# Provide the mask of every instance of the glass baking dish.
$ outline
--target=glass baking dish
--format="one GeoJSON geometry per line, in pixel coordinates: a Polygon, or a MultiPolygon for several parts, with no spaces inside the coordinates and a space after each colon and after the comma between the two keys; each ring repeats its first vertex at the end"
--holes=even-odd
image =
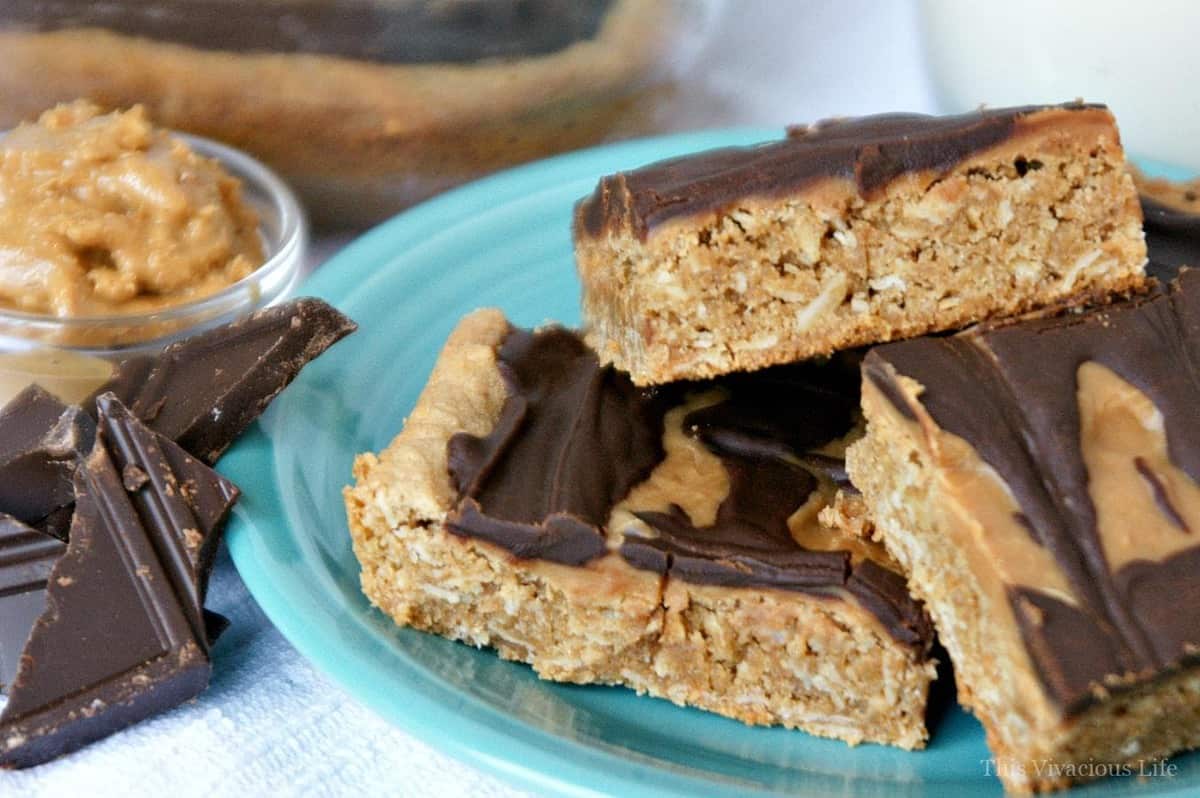
{"type": "Polygon", "coordinates": [[[311,219],[325,227],[366,225],[451,186],[513,164],[607,140],[659,130],[665,123],[655,111],[674,79],[686,69],[711,26],[719,0],[252,0],[8,0],[0,5],[0,127],[11,126],[58,102],[84,97],[111,109],[143,102],[158,124],[226,141],[263,159],[292,183],[306,203],[311,219]]]}

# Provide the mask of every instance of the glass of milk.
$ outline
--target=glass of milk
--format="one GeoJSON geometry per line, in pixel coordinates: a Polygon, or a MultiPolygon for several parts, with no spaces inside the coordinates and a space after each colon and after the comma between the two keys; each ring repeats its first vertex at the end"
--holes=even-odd
{"type": "Polygon", "coordinates": [[[1200,62],[1195,43],[1200,26],[1200,3],[1195,0],[1155,0],[1133,4],[1116,0],[1004,0],[1000,2],[963,2],[959,0],[921,0],[926,49],[939,96],[947,111],[964,111],[986,104],[992,107],[1082,100],[1107,103],[1117,116],[1125,149],[1131,154],[1200,172],[1200,62]]]}

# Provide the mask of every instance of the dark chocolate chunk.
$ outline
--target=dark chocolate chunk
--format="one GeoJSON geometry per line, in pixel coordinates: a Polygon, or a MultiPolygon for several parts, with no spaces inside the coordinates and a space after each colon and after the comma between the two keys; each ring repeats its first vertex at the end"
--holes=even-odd
{"type": "Polygon", "coordinates": [[[209,636],[220,623],[202,612],[205,554],[236,497],[236,489],[177,446],[143,426],[111,396],[101,397],[99,430],[93,450],[75,474],[75,507],[69,543],[47,579],[46,610],[33,626],[0,720],[0,766],[29,767],[69,752],[198,695],[207,685],[211,668],[208,657],[209,636]],[[130,494],[121,475],[132,464],[147,476],[130,494]]]}
{"type": "Polygon", "coordinates": [[[455,0],[451,2],[414,2],[392,3],[358,0],[291,0],[272,9],[235,0],[178,0],[174,2],[87,3],[76,0],[6,0],[0,8],[0,27],[46,31],[77,28],[100,28],[119,33],[208,49],[322,54],[393,63],[468,62],[549,54],[596,35],[612,0],[455,0]]]}
{"type": "Polygon", "coordinates": [[[787,138],[754,146],[725,148],[655,163],[633,171],[602,178],[593,194],[579,203],[575,217],[576,233],[597,236],[615,225],[628,224],[643,240],[650,230],[668,220],[697,213],[727,209],[747,197],[781,197],[826,177],[839,177],[855,182],[864,195],[872,194],[901,174],[926,170],[947,171],[971,155],[1002,142],[1011,136],[1023,118],[1053,108],[1071,111],[1099,109],[1104,106],[1077,104],[982,110],[957,116],[938,117],[914,114],[890,114],[824,122],[815,126],[790,129],[787,138]]]}
{"type": "Polygon", "coordinates": [[[8,515],[0,514],[0,684],[6,691],[17,672],[20,656],[33,625],[44,610],[46,581],[55,563],[67,547],[61,540],[39,531],[8,515]]]}
{"type": "Polygon", "coordinates": [[[561,328],[551,328],[534,333],[512,329],[498,353],[499,368],[510,393],[494,431],[482,438],[461,433],[451,437],[448,447],[450,477],[460,494],[460,504],[446,522],[452,532],[495,542],[520,556],[578,565],[605,554],[603,529],[612,507],[662,459],[662,417],[667,406],[663,395],[638,391],[626,377],[610,367],[602,367],[577,335],[561,328]]]}
{"type": "Polygon", "coordinates": [[[323,301],[315,298],[301,298],[197,335],[166,348],[160,355],[135,358],[122,363],[110,381],[83,404],[91,409],[97,396],[111,392],[148,426],[176,442],[210,466],[245,429],[296,376],[307,363],[357,328],[354,322],[323,301]]]}
{"type": "MultiPolygon", "coordinates": [[[[874,348],[863,363],[864,374],[910,419],[913,412],[896,375],[912,378],[924,387],[918,402],[940,428],[966,440],[1006,484],[1021,507],[1021,520],[1035,542],[1050,552],[1081,606],[1072,607],[1027,585],[1012,586],[1012,598],[1018,619],[1024,606],[1032,607],[1038,623],[1022,623],[1023,636],[1048,690],[1069,713],[1081,710],[1093,700],[1091,685],[1101,677],[1164,672],[1193,657],[1200,643],[1198,614],[1184,611],[1168,623],[1149,595],[1191,595],[1194,573],[1178,563],[1195,564],[1200,554],[1178,553],[1168,563],[1125,563],[1115,573],[1107,561],[1080,440],[1081,421],[1076,389],[1078,368],[1089,361],[1105,367],[1146,396],[1161,414],[1170,461],[1193,481],[1200,480],[1200,271],[1184,269],[1170,286],[1146,296],[1086,313],[980,326],[957,336],[915,339],[874,348]]],[[[1186,524],[1162,491],[1153,472],[1142,467],[1141,473],[1165,518],[1187,539],[1186,524]]],[[[1171,608],[1190,606],[1171,599],[1171,608]]]]}
{"type": "MultiPolygon", "coordinates": [[[[30,386],[4,406],[0,413],[0,512],[10,515],[26,524],[35,525],[73,502],[73,474],[79,459],[91,446],[95,425],[78,407],[66,405],[38,386],[30,386]]],[[[52,525],[48,531],[56,531],[59,527],[52,525]]]]}
{"type": "MultiPolygon", "coordinates": [[[[176,530],[182,541],[190,577],[178,579],[182,589],[192,589],[191,601],[198,607],[203,606],[209,578],[224,524],[239,495],[239,490],[234,484],[196,459],[166,437],[148,429],[111,393],[97,398],[101,432],[112,459],[122,478],[123,486],[132,499],[140,517],[153,520],[158,528],[176,530]],[[129,480],[131,472],[140,476],[129,480]]],[[[176,558],[180,551],[171,536],[155,537],[156,545],[165,539],[170,545],[159,553],[164,558],[176,558]]]]}

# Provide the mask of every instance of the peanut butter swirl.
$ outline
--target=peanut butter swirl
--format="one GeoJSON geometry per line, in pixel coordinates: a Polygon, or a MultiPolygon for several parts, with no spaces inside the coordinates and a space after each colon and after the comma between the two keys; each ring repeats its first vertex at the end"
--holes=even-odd
{"type": "Polygon", "coordinates": [[[509,395],[489,435],[456,434],[448,444],[448,470],[460,498],[445,522],[452,532],[501,546],[515,556],[580,567],[614,552],[635,568],[696,584],[790,590],[859,603],[900,643],[924,650],[933,636],[922,606],[909,596],[903,580],[876,545],[826,528],[824,538],[801,527],[816,524],[813,502],[847,487],[841,460],[825,446],[851,433],[858,412],[856,363],[790,366],[703,383],[686,383],[649,390],[636,389],[625,374],[603,366],[575,333],[555,327],[533,332],[512,329],[496,355],[509,395]],[[670,459],[686,465],[668,476],[658,468],[670,459]],[[815,539],[831,543],[818,549],[815,539]]]}
{"type": "MultiPolygon", "coordinates": [[[[1089,313],[978,328],[950,338],[926,338],[878,347],[864,360],[864,375],[904,418],[923,424],[930,439],[951,436],[965,442],[958,463],[977,458],[1016,506],[996,515],[1006,497],[963,501],[980,523],[993,566],[1001,575],[1021,634],[1049,695],[1070,712],[1080,711],[1105,690],[1118,689],[1170,671],[1195,658],[1200,641],[1200,596],[1195,575],[1200,567],[1200,443],[1200,272],[1184,269],[1176,280],[1152,295],[1089,313]]],[[[943,468],[944,480],[963,485],[965,470],[943,468]]]]}

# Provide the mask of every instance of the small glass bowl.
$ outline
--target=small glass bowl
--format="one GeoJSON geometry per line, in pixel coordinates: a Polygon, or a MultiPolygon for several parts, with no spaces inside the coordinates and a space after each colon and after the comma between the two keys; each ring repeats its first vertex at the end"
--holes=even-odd
{"type": "Polygon", "coordinates": [[[299,202],[287,184],[263,164],[243,152],[204,138],[175,133],[199,154],[216,160],[242,183],[243,198],[260,216],[259,230],[268,260],[244,279],[208,297],[161,310],[141,314],[63,318],[0,309],[0,405],[32,383],[37,383],[66,401],[79,401],[107,378],[116,362],[136,355],[154,353],[170,343],[233,320],[288,298],[303,276],[309,229],[299,202]]]}

